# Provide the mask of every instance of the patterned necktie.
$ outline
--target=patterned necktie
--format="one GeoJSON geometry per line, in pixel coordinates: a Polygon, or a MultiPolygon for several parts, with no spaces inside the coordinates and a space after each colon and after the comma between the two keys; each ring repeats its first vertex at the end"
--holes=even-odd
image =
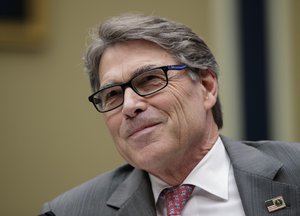
{"type": "Polygon", "coordinates": [[[175,186],[170,188],[164,189],[161,194],[160,197],[166,201],[167,213],[168,216],[181,216],[181,213],[185,205],[190,198],[193,191],[194,187],[193,185],[178,185],[180,186],[175,186]]]}

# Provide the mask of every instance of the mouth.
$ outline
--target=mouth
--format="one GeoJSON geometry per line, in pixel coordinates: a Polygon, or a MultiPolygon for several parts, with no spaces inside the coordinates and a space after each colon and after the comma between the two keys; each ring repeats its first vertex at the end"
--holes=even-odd
{"type": "Polygon", "coordinates": [[[142,126],[135,127],[130,130],[129,131],[127,138],[133,137],[136,136],[147,133],[154,129],[156,126],[160,124],[161,123],[151,123],[153,124],[140,125],[142,126]]]}

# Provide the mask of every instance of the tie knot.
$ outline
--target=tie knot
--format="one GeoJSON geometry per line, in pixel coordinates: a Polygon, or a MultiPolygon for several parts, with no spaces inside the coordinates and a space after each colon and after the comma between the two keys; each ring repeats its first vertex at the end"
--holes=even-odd
{"type": "Polygon", "coordinates": [[[194,188],[194,187],[195,186],[186,184],[184,185],[180,185],[164,189],[161,194],[161,198],[165,200],[168,214],[168,216],[181,215],[181,211],[182,211],[185,205],[190,198],[194,188]]]}

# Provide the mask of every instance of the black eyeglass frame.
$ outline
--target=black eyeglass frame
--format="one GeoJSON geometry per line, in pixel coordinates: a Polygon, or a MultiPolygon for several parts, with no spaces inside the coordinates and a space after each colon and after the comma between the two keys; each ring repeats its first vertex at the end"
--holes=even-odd
{"type": "Polygon", "coordinates": [[[139,74],[131,78],[128,82],[120,84],[118,84],[107,86],[95,92],[91,95],[88,98],[88,99],[94,106],[98,112],[103,113],[108,112],[117,108],[123,105],[124,101],[124,93],[126,89],[126,88],[130,87],[135,93],[142,97],[150,95],[155,93],[163,89],[168,85],[169,81],[167,73],[170,70],[182,70],[188,68],[188,66],[184,64],[180,64],[182,65],[170,65],[153,68],[149,70],[145,71],[146,72],[158,69],[160,69],[164,72],[166,79],[166,84],[163,86],[155,90],[145,94],[141,94],[132,84],[132,81],[141,74],[139,74]],[[100,92],[109,88],[115,87],[116,86],[120,86],[122,90],[123,94],[123,98],[122,103],[113,108],[103,111],[98,108],[94,100],[94,96],[98,94],[100,92]]]}

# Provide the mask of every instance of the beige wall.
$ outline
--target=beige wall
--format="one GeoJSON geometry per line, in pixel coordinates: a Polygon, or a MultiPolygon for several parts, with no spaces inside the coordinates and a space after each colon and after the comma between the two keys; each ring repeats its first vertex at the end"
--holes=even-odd
{"type": "Polygon", "coordinates": [[[300,66],[300,40],[299,42],[300,34],[300,24],[299,26],[300,15],[299,11],[300,5],[300,1],[294,0],[292,5],[291,6],[292,31],[293,51],[292,53],[293,59],[294,68],[293,73],[293,92],[294,92],[293,96],[295,100],[295,106],[294,110],[295,110],[294,114],[295,118],[295,126],[294,128],[295,140],[300,140],[300,111],[299,113],[300,107],[300,97],[299,95],[300,91],[300,87],[299,83],[300,79],[300,74],[299,70],[300,66]]]}
{"type": "MultiPolygon", "coordinates": [[[[87,101],[87,97],[90,93],[88,78],[84,73],[81,59],[86,47],[85,43],[89,29],[100,21],[110,16],[132,11],[137,11],[165,16],[188,25],[203,37],[215,53],[222,69],[221,83],[222,97],[226,118],[224,131],[235,138],[241,135],[239,120],[236,115],[237,111],[229,107],[233,104],[239,102],[238,98],[232,98],[232,93],[237,92],[235,74],[230,74],[234,67],[226,64],[229,60],[234,66],[235,53],[234,49],[226,50],[231,47],[224,46],[228,41],[233,44],[232,35],[233,28],[230,15],[234,0],[226,0],[227,4],[222,3],[222,7],[218,7],[218,0],[191,0],[187,1],[177,0],[168,1],[154,0],[150,1],[130,0],[111,0],[107,1],[95,0],[84,1],[64,0],[51,0],[47,9],[49,17],[48,36],[43,47],[35,51],[5,50],[0,50],[0,96],[1,100],[0,113],[0,168],[1,172],[0,185],[0,215],[10,216],[21,215],[36,215],[44,202],[51,199],[62,192],[118,165],[124,162],[118,155],[104,126],[101,117],[87,101]],[[217,28],[211,24],[224,23],[217,28]],[[226,23],[224,19],[230,19],[226,23]]],[[[297,27],[297,48],[294,54],[299,56],[299,27],[297,27]]],[[[295,78],[300,79],[295,69],[295,78]]],[[[299,65],[298,57],[294,60],[299,65]]],[[[300,4],[293,0],[292,4],[300,4]]],[[[293,14],[298,13],[296,7],[293,14]]],[[[300,109],[300,104],[298,99],[298,110],[300,109]]],[[[294,86],[300,86],[296,82],[294,86]]],[[[292,25],[298,26],[296,22],[292,25]]]]}
{"type": "Polygon", "coordinates": [[[36,51],[0,50],[0,96],[1,100],[0,113],[1,117],[0,126],[0,168],[1,172],[0,185],[0,215],[10,216],[21,215],[36,215],[44,202],[64,191],[100,173],[110,169],[123,162],[116,152],[112,142],[103,124],[101,117],[87,101],[87,97],[90,93],[88,78],[84,73],[81,59],[85,48],[85,43],[89,29],[100,21],[110,16],[130,11],[139,11],[161,15],[186,23],[209,40],[209,9],[206,1],[192,0],[187,4],[180,0],[172,1],[171,5],[165,1],[156,0],[148,1],[120,1],[112,0],[108,1],[94,0],[85,1],[61,0],[51,0],[47,12],[49,16],[48,38],[44,47],[36,51]]]}

